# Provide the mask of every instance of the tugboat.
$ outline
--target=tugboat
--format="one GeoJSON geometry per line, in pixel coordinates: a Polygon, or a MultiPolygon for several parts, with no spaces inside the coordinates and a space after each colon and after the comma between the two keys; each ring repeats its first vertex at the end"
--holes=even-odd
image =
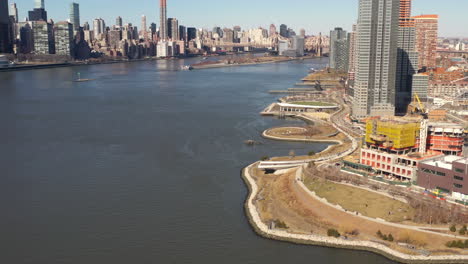
{"type": "Polygon", "coordinates": [[[193,67],[190,65],[186,65],[182,67],[182,70],[189,71],[193,70],[193,67]]]}

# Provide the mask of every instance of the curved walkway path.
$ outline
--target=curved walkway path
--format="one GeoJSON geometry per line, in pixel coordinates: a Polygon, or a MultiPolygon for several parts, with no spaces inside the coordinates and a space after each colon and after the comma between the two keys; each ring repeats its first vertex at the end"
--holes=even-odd
{"type": "MultiPolygon", "coordinates": [[[[356,215],[356,212],[344,210],[341,206],[332,204],[325,199],[318,196],[312,191],[306,187],[302,180],[303,171],[303,167],[299,167],[296,171],[295,183],[299,185],[304,191],[315,199],[319,201],[323,204],[329,206],[346,213],[350,215],[357,216],[363,219],[377,223],[399,228],[407,229],[443,236],[455,239],[460,239],[464,240],[468,238],[449,234],[441,233],[428,230],[426,229],[431,229],[431,227],[423,227],[407,225],[394,223],[383,220],[365,216],[361,214],[356,215]]],[[[448,229],[443,229],[446,230],[448,229]]]]}
{"type": "Polygon", "coordinates": [[[283,230],[271,229],[264,223],[263,223],[257,210],[254,201],[259,191],[255,181],[250,174],[250,169],[259,163],[254,163],[244,169],[242,175],[249,188],[249,194],[245,204],[245,207],[247,215],[251,224],[257,233],[265,237],[275,239],[296,243],[318,245],[332,247],[371,251],[380,254],[397,261],[405,263],[468,263],[468,256],[464,255],[457,256],[453,255],[445,256],[417,256],[405,254],[389,248],[381,244],[369,241],[352,241],[343,239],[327,237],[310,234],[294,234],[283,230]]]}
{"type": "MultiPolygon", "coordinates": [[[[343,152],[326,156],[321,158],[301,160],[302,164],[306,164],[310,162],[328,162],[342,158],[347,156],[351,154],[358,149],[359,145],[357,140],[351,135],[346,131],[346,128],[342,127],[336,122],[333,121],[335,116],[339,115],[340,116],[346,113],[346,109],[341,106],[339,110],[333,114],[330,120],[333,127],[337,130],[345,135],[352,143],[351,148],[343,152]]],[[[304,115],[298,115],[299,118],[308,120],[313,122],[315,120],[304,115]]],[[[290,141],[284,138],[274,137],[266,135],[268,138],[280,140],[285,140],[290,141]]],[[[269,163],[268,161],[259,163],[261,167],[267,167],[269,163]]],[[[297,160],[293,162],[296,164],[299,162],[297,160]]],[[[262,135],[265,136],[265,130],[262,135]]],[[[333,142],[332,140],[325,142],[333,142]]],[[[320,142],[319,140],[314,142],[320,142]]],[[[295,140],[290,140],[291,142],[295,140]]],[[[296,165],[300,166],[301,164],[296,165]]]]}

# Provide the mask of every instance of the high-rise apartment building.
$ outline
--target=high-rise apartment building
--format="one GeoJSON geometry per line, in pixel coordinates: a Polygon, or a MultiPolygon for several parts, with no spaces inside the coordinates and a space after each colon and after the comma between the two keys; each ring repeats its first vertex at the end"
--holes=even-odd
{"type": "Polygon", "coordinates": [[[64,22],[59,22],[54,24],[53,29],[54,29],[55,47],[55,54],[60,55],[72,56],[73,52],[73,46],[74,24],[72,24],[66,21],[62,21],[64,22]]]}
{"type": "Polygon", "coordinates": [[[416,31],[416,49],[419,55],[419,68],[436,68],[436,53],[438,33],[438,15],[422,15],[420,16],[414,16],[415,25],[416,31]]]}
{"type": "Polygon", "coordinates": [[[400,3],[399,29],[398,42],[397,63],[395,93],[396,97],[395,100],[396,112],[400,114],[405,114],[407,111],[407,106],[411,103],[412,97],[412,76],[417,73],[418,63],[418,55],[416,51],[415,26],[414,19],[411,18],[411,0],[401,0],[400,3]]]}
{"type": "Polygon", "coordinates": [[[73,26],[73,30],[76,32],[79,31],[80,27],[80,19],[79,4],[74,2],[70,4],[70,22],[71,22],[73,26]]]}
{"type": "Polygon", "coordinates": [[[10,27],[10,23],[8,7],[8,0],[0,0],[0,53],[7,53],[11,52],[10,27]]]}
{"type": "Polygon", "coordinates": [[[349,52],[347,36],[347,32],[342,29],[338,27],[331,31],[330,32],[330,68],[345,72],[348,70],[348,60],[349,52]]]}
{"type": "Polygon", "coordinates": [[[166,40],[168,37],[167,24],[168,26],[167,19],[167,5],[166,0],[160,0],[160,38],[164,40],[166,40]]]}
{"type": "Polygon", "coordinates": [[[348,33],[348,45],[349,49],[348,54],[349,52],[348,61],[348,79],[352,81],[354,81],[355,77],[356,63],[356,48],[357,30],[357,26],[355,23],[352,28],[352,32],[348,33]]]}
{"type": "Polygon", "coordinates": [[[34,21],[30,23],[32,23],[33,42],[33,47],[35,54],[55,54],[55,41],[53,35],[53,30],[52,25],[44,21],[34,21]]]}
{"type": "Polygon", "coordinates": [[[105,21],[101,18],[97,19],[96,18],[93,22],[93,26],[94,36],[95,39],[99,39],[99,38],[101,34],[105,34],[106,27],[105,25],[105,21]]]}
{"type": "Polygon", "coordinates": [[[396,65],[400,3],[400,0],[360,0],[359,3],[358,29],[356,59],[356,73],[352,113],[355,117],[360,118],[371,116],[377,116],[394,115],[395,111],[395,91],[396,65]]]}

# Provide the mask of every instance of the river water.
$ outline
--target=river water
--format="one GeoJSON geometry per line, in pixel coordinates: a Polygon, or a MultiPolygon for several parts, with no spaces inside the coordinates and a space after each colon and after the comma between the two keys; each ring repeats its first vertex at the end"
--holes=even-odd
{"type": "Polygon", "coordinates": [[[258,113],[279,96],[268,94],[268,90],[288,89],[307,74],[308,68],[323,68],[329,61],[320,59],[272,64],[192,71],[179,71],[182,64],[195,63],[200,59],[190,60],[141,62],[61,68],[0,73],[0,173],[0,231],[1,263],[211,263],[393,263],[379,256],[369,253],[309,246],[303,246],[263,239],[253,232],[243,212],[243,204],[247,191],[240,177],[240,169],[266,155],[287,155],[291,149],[299,154],[326,149],[326,144],[285,143],[261,139],[260,133],[268,127],[289,124],[303,124],[298,121],[259,117],[258,113]],[[262,141],[262,145],[247,147],[242,142],[251,139],[262,141]],[[78,83],[72,81],[78,74],[93,81],[78,83]]]}

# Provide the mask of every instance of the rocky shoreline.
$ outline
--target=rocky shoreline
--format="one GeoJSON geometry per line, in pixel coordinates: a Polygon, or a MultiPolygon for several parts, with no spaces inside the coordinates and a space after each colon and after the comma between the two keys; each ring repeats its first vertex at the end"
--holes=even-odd
{"type": "Polygon", "coordinates": [[[398,262],[412,264],[443,264],[447,263],[460,264],[468,262],[468,256],[464,255],[432,256],[415,256],[401,253],[377,243],[368,241],[352,241],[315,235],[295,234],[283,230],[271,229],[262,221],[254,203],[254,200],[258,192],[258,187],[255,181],[250,174],[250,169],[258,164],[257,162],[248,166],[242,170],[241,175],[249,191],[244,205],[244,209],[249,222],[257,234],[263,237],[293,243],[346,249],[366,251],[385,256],[387,258],[398,262]]]}

